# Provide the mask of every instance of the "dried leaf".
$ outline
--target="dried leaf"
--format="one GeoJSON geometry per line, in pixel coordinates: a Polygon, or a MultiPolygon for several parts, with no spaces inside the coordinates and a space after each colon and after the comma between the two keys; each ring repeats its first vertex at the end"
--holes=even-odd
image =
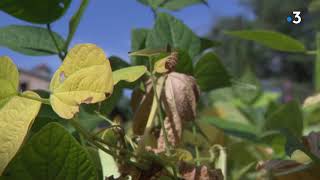
{"type": "Polygon", "coordinates": [[[319,169],[320,171],[320,166],[309,164],[305,165],[292,160],[272,160],[262,163],[260,163],[257,167],[258,170],[266,170],[272,172],[273,175],[276,176],[275,179],[280,180],[301,180],[299,179],[308,180],[317,180],[320,178],[319,169]]]}
{"type": "Polygon", "coordinates": [[[318,95],[311,96],[306,98],[303,104],[303,107],[308,107],[319,103],[320,101],[320,94],[316,94],[318,95]]]}
{"type": "Polygon", "coordinates": [[[180,173],[185,180],[223,180],[223,175],[221,170],[219,169],[210,169],[206,166],[203,166],[197,167],[193,165],[182,162],[180,165],[179,169],[180,173]]]}
{"type": "Polygon", "coordinates": [[[163,102],[164,100],[166,114],[169,118],[174,120],[175,122],[180,121],[193,121],[196,116],[196,107],[198,99],[199,99],[200,91],[195,79],[191,76],[179,73],[173,72],[169,74],[167,79],[165,83],[165,89],[163,97],[163,102]]]}
{"type": "Polygon", "coordinates": [[[320,158],[320,151],[319,147],[320,143],[320,132],[310,132],[308,136],[304,137],[304,144],[308,147],[311,152],[312,153],[319,158],[320,158]]]}
{"type": "MultiPolygon", "coordinates": [[[[165,106],[166,117],[164,121],[165,127],[168,137],[169,143],[174,146],[178,145],[180,142],[182,134],[183,123],[187,121],[191,121],[195,119],[196,115],[196,105],[199,98],[200,92],[195,80],[192,76],[190,76],[180,73],[172,72],[169,73],[165,83],[165,88],[162,95],[161,99],[165,106]]],[[[156,152],[161,152],[165,150],[164,132],[161,129],[160,135],[158,139],[158,144],[156,152]]]]}
{"type": "Polygon", "coordinates": [[[158,73],[165,73],[169,72],[174,71],[175,68],[178,62],[178,52],[172,52],[170,55],[161,59],[155,63],[154,71],[158,73]]]}

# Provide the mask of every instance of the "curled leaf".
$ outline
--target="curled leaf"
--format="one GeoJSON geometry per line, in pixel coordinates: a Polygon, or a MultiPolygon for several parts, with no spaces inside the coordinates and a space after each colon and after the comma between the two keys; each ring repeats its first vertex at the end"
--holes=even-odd
{"type": "Polygon", "coordinates": [[[50,89],[52,93],[50,97],[50,101],[54,111],[61,117],[67,119],[71,119],[79,110],[79,105],[83,103],[91,104],[105,100],[113,92],[113,85],[112,72],[109,61],[102,49],[92,44],[82,44],[76,46],[70,50],[61,66],[55,73],[50,84],[50,89]]]}
{"type": "Polygon", "coordinates": [[[173,52],[168,56],[166,57],[161,59],[155,63],[154,71],[158,73],[165,73],[170,72],[174,70],[178,62],[178,52],[173,52]]]}
{"type": "MultiPolygon", "coordinates": [[[[166,115],[167,116],[164,121],[165,127],[168,137],[169,142],[174,146],[179,144],[181,139],[182,133],[183,123],[189,121],[193,121],[196,116],[196,105],[199,98],[200,92],[195,80],[192,76],[190,76],[180,73],[172,72],[169,73],[165,83],[165,88],[162,95],[162,101],[164,102],[166,115]]],[[[165,148],[164,138],[164,134],[163,130],[162,130],[158,139],[158,151],[163,151],[165,148]]]]}
{"type": "Polygon", "coordinates": [[[193,121],[196,116],[196,107],[198,99],[199,99],[200,91],[195,79],[191,76],[179,73],[173,72],[169,74],[168,73],[168,77],[165,83],[165,88],[163,96],[163,100],[165,103],[165,109],[167,116],[174,120],[189,121],[193,121]]]}
{"type": "Polygon", "coordinates": [[[304,137],[304,141],[303,141],[305,145],[311,152],[312,153],[319,158],[320,158],[320,148],[319,150],[320,142],[320,132],[311,132],[308,136],[304,137]]]}
{"type": "Polygon", "coordinates": [[[275,179],[280,180],[298,180],[303,179],[312,180],[316,180],[320,178],[319,169],[320,171],[320,166],[311,164],[302,164],[292,160],[272,160],[262,163],[258,164],[257,169],[260,170],[265,170],[271,172],[275,177],[275,179]]]}
{"type": "Polygon", "coordinates": [[[179,167],[179,171],[183,178],[183,179],[188,180],[223,180],[223,175],[220,169],[210,169],[206,166],[202,166],[198,167],[182,162],[179,167]]]}

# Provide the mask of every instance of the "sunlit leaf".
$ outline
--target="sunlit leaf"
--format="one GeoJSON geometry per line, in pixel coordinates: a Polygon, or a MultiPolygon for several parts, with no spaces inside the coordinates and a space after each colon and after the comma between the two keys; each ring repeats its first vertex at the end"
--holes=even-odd
{"type": "Polygon", "coordinates": [[[188,151],[188,150],[180,148],[179,148],[175,149],[175,151],[174,156],[180,161],[184,161],[186,162],[191,161],[193,160],[193,156],[192,156],[191,152],[188,151]]]}
{"type": "MultiPolygon", "coordinates": [[[[14,96],[3,105],[0,110],[0,129],[1,133],[0,140],[0,174],[2,174],[3,170],[19,150],[33,122],[39,111],[41,104],[40,102],[17,96],[14,96]]],[[[26,92],[22,95],[40,98],[36,93],[32,92],[26,92]]]]}
{"type": "Polygon", "coordinates": [[[78,45],[69,51],[63,63],[55,73],[50,84],[50,89],[52,93],[50,97],[50,101],[53,108],[56,113],[63,118],[67,119],[71,119],[75,113],[79,112],[79,104],[85,103],[88,104],[99,102],[104,100],[111,95],[113,88],[112,72],[109,61],[103,51],[103,50],[92,44],[81,44],[83,45],[78,45]]]}
{"type": "MultiPolygon", "coordinates": [[[[19,75],[18,71],[16,67],[10,58],[5,56],[1,56],[3,57],[0,57],[0,82],[1,86],[0,91],[0,101],[1,101],[13,95],[17,94],[19,82],[19,75]]],[[[0,102],[0,109],[2,103],[0,102]]]]}
{"type": "Polygon", "coordinates": [[[147,68],[144,66],[132,66],[130,67],[124,68],[117,70],[112,73],[114,85],[121,81],[133,82],[137,80],[147,72],[147,68]]]}
{"type": "Polygon", "coordinates": [[[140,56],[149,57],[159,55],[159,54],[167,52],[167,50],[165,49],[144,49],[140,50],[132,52],[129,53],[130,56],[140,56]]]}

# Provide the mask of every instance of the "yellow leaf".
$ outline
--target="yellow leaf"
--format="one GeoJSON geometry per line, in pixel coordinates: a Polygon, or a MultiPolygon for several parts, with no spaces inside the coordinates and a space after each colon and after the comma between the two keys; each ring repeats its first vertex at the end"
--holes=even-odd
{"type": "Polygon", "coordinates": [[[131,66],[133,67],[124,68],[117,70],[112,73],[114,85],[116,85],[119,81],[123,80],[129,82],[133,82],[140,78],[143,75],[147,72],[147,68],[144,66],[131,66]]]}
{"type": "Polygon", "coordinates": [[[191,153],[187,150],[181,148],[177,148],[176,150],[175,148],[175,156],[179,159],[177,160],[188,162],[188,161],[192,161],[193,159],[193,157],[191,153]]]}
{"type": "Polygon", "coordinates": [[[17,94],[18,87],[19,81],[19,74],[17,69],[15,65],[9,57],[3,56],[1,57],[0,58],[0,82],[1,86],[0,91],[0,100],[1,100],[10,96],[17,94]]]}
{"type": "MultiPolygon", "coordinates": [[[[11,160],[15,155],[19,149],[23,142],[27,133],[39,111],[41,104],[41,102],[17,96],[14,96],[4,104],[0,110],[0,130],[1,134],[0,139],[0,176],[3,171],[11,160]]],[[[28,91],[28,92],[23,93],[24,96],[28,96],[40,98],[36,93],[28,91]]]]}
{"type": "Polygon", "coordinates": [[[320,94],[315,94],[317,95],[307,97],[304,102],[303,105],[304,108],[312,106],[318,104],[320,101],[320,94]]]}
{"type": "Polygon", "coordinates": [[[50,84],[50,89],[52,93],[50,97],[50,101],[53,109],[61,118],[70,119],[79,111],[79,106],[82,102],[87,104],[99,102],[105,100],[109,96],[110,96],[113,90],[113,83],[111,66],[102,49],[92,44],[82,44],[74,47],[67,55],[62,65],[55,73],[50,84]]]}
{"type": "Polygon", "coordinates": [[[161,59],[156,62],[154,66],[154,71],[161,74],[164,73],[168,72],[169,71],[166,67],[166,64],[169,56],[166,57],[161,59]]]}

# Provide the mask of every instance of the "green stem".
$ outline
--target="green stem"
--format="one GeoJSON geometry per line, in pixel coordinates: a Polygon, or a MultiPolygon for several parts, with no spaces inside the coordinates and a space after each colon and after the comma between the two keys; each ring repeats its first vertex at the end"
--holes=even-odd
{"type": "MultiPolygon", "coordinates": [[[[96,111],[94,112],[101,118],[107,121],[111,126],[105,129],[114,128],[112,127],[117,127],[123,130],[121,126],[116,124],[114,124],[114,122],[110,120],[106,117],[101,114],[100,112],[96,111]]],[[[137,148],[135,144],[133,142],[128,135],[124,134],[124,137],[129,143],[132,148],[133,149],[135,150],[137,148]]],[[[105,130],[104,128],[103,130],[105,130]]]]}
{"type": "Polygon", "coordinates": [[[317,55],[317,50],[312,50],[314,51],[306,51],[305,54],[308,55],[317,55]]]}
{"type": "Polygon", "coordinates": [[[58,55],[62,62],[64,58],[64,55],[63,55],[61,50],[57,42],[57,41],[54,36],[53,32],[51,28],[51,26],[52,25],[48,24],[46,25],[50,36],[58,52],[58,55]]]}
{"type": "Polygon", "coordinates": [[[102,145],[94,140],[96,140],[96,139],[80,125],[77,121],[78,120],[72,119],[68,121],[71,123],[71,124],[77,131],[78,132],[87,140],[92,144],[102,150],[108,154],[109,154],[114,157],[118,157],[118,155],[112,151],[106,148],[102,145]]]}
{"type": "Polygon", "coordinates": [[[314,76],[315,82],[315,89],[317,92],[320,91],[320,32],[318,32],[316,36],[316,41],[317,47],[316,54],[315,69],[314,73],[315,72],[314,76]]]}
{"type": "Polygon", "coordinates": [[[19,93],[18,96],[29,99],[33,100],[38,101],[44,104],[50,105],[50,100],[49,99],[45,99],[33,96],[29,96],[25,94],[19,93]]]}
{"type": "Polygon", "coordinates": [[[166,153],[167,151],[168,155],[171,155],[171,146],[168,139],[168,135],[166,130],[165,127],[163,116],[161,108],[161,103],[157,92],[156,85],[156,81],[154,75],[155,74],[149,73],[152,72],[152,64],[150,59],[149,61],[150,71],[148,74],[149,74],[152,82],[152,86],[154,94],[155,97],[158,105],[157,107],[158,117],[160,121],[162,130],[163,130],[165,145],[166,153]]]}
{"type": "MultiPolygon", "coordinates": [[[[199,147],[196,145],[194,147],[195,149],[196,159],[200,159],[199,147]]],[[[193,135],[196,136],[197,134],[196,127],[194,124],[192,127],[193,135]]],[[[196,161],[196,165],[199,166],[200,166],[200,161],[196,161]]]]}

